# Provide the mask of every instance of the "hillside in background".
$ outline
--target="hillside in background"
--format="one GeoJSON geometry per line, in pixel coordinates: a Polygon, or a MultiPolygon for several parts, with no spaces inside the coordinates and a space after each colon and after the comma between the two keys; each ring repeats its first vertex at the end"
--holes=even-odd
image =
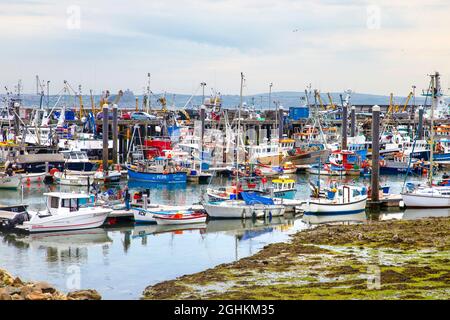
{"type": "MultiPolygon", "coordinates": [[[[171,109],[174,105],[177,108],[192,108],[201,104],[202,96],[197,95],[190,99],[192,95],[165,93],[167,104],[171,109]]],[[[302,101],[306,95],[302,92],[290,92],[272,92],[272,100],[277,102],[282,106],[287,108],[297,106],[304,104],[302,101]]],[[[353,93],[351,99],[352,104],[359,105],[376,105],[374,104],[384,105],[389,104],[389,96],[378,95],[358,93],[353,93]]],[[[269,97],[267,92],[262,94],[244,96],[244,102],[250,105],[254,104],[257,109],[269,109],[268,103],[269,97]]],[[[135,108],[135,96],[132,91],[126,90],[119,103],[119,107],[126,108],[135,108]]],[[[240,99],[239,95],[222,95],[222,106],[226,108],[236,108],[239,104],[240,99]]],[[[40,106],[40,97],[34,94],[22,94],[23,105],[28,106],[40,106]]],[[[79,98],[73,95],[62,96],[59,100],[59,106],[64,104],[70,107],[79,106],[79,98]]],[[[151,100],[151,106],[155,108],[161,108],[161,104],[157,100],[165,94],[154,94],[151,100]]],[[[340,98],[339,93],[331,93],[333,103],[340,104],[340,98]]],[[[85,108],[90,108],[91,103],[88,95],[82,97],[85,108]]],[[[394,97],[394,103],[401,105],[405,103],[406,97],[394,97]]],[[[51,95],[49,104],[52,108],[60,97],[51,95]]],[[[329,100],[327,94],[321,94],[323,104],[329,104],[329,100]]],[[[420,104],[424,102],[424,97],[416,97],[416,103],[420,104]]],[[[97,107],[100,100],[100,95],[95,95],[94,100],[97,107]]],[[[143,95],[138,95],[140,105],[142,105],[143,95]]],[[[110,101],[114,100],[116,94],[111,94],[110,101]]],[[[45,96],[43,104],[45,107],[47,103],[45,96]]],[[[0,95],[3,101],[6,95],[0,95]]],[[[275,107],[274,103],[271,107],[275,107]]]]}

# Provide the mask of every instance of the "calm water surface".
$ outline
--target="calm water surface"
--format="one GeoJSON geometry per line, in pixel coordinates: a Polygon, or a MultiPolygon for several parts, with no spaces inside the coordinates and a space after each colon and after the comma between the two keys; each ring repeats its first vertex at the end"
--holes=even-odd
{"type": "MultiPolygon", "coordinates": [[[[193,226],[183,230],[179,227],[148,225],[134,225],[130,223],[122,223],[111,226],[91,230],[29,235],[0,233],[0,267],[26,280],[37,280],[50,282],[66,292],[78,287],[97,289],[105,299],[138,299],[146,286],[165,280],[173,279],[179,276],[204,270],[222,263],[230,262],[253,254],[269,243],[279,242],[288,240],[290,234],[309,228],[315,224],[332,222],[326,218],[301,220],[303,219],[291,217],[275,218],[270,221],[215,220],[193,226]]],[[[189,204],[201,201],[204,197],[207,186],[189,185],[183,186],[150,186],[151,200],[156,203],[175,204],[189,204]]],[[[45,208],[45,201],[41,193],[51,190],[71,191],[75,189],[33,185],[23,191],[24,202],[34,209],[45,208]]],[[[379,219],[415,219],[427,216],[449,216],[449,210],[408,210],[400,213],[385,213],[375,217],[379,219]]],[[[298,184],[297,198],[305,199],[309,196],[308,179],[317,179],[299,173],[296,177],[298,184]]],[[[1,190],[0,195],[0,204],[15,204],[21,201],[22,195],[21,191],[9,191],[1,190]]],[[[397,193],[401,191],[403,176],[382,177],[382,184],[390,185],[392,192],[397,193]]],[[[344,178],[345,182],[359,185],[369,185],[370,179],[344,178]]],[[[350,219],[354,222],[365,222],[366,216],[354,216],[348,217],[340,216],[340,220],[350,219]]],[[[213,181],[212,185],[224,185],[230,181],[218,178],[213,181]]],[[[323,184],[329,182],[332,178],[322,177],[323,184]]],[[[131,190],[142,186],[130,184],[131,190]]]]}

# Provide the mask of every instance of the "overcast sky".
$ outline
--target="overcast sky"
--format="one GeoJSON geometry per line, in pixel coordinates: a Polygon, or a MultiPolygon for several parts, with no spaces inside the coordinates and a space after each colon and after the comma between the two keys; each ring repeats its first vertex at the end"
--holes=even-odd
{"type": "Polygon", "coordinates": [[[86,93],[90,88],[98,92],[106,88],[114,91],[128,88],[140,94],[146,84],[147,71],[151,73],[151,89],[155,92],[193,93],[201,81],[223,93],[239,93],[240,71],[244,72],[246,79],[245,95],[268,91],[269,82],[273,82],[273,91],[302,91],[308,83],[325,92],[335,92],[350,88],[360,93],[407,95],[414,83],[419,89],[426,88],[428,81],[427,74],[436,70],[441,72],[444,88],[449,87],[450,71],[450,1],[446,0],[341,0],[126,0],[0,0],[1,59],[0,70],[0,85],[12,87],[18,79],[22,79],[25,92],[35,92],[35,75],[52,82],[52,91],[58,91],[66,79],[75,89],[80,83],[86,93]]]}

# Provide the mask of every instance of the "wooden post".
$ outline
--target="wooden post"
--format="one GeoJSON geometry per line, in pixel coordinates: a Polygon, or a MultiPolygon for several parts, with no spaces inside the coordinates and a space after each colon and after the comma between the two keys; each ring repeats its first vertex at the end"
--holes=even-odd
{"type": "Polygon", "coordinates": [[[112,158],[114,164],[116,164],[119,162],[118,159],[118,132],[118,108],[117,104],[114,104],[113,107],[112,111],[113,115],[112,128],[112,137],[113,141],[112,158]]]}
{"type": "Polygon", "coordinates": [[[421,105],[418,109],[419,110],[418,125],[418,131],[417,136],[418,134],[418,140],[422,140],[423,138],[423,121],[424,109],[421,105]]]}
{"type": "Polygon", "coordinates": [[[279,129],[278,127],[279,133],[279,139],[280,141],[283,137],[284,129],[284,109],[281,105],[278,109],[279,129]]]}
{"type": "Polygon", "coordinates": [[[356,113],[355,106],[352,106],[351,109],[351,137],[355,137],[356,135],[356,113]]]}
{"type": "Polygon", "coordinates": [[[108,122],[109,112],[108,105],[104,103],[103,108],[103,126],[102,130],[103,144],[102,162],[103,166],[103,172],[107,172],[108,170],[108,162],[109,154],[108,143],[109,133],[108,122]]]}
{"type": "Polygon", "coordinates": [[[341,148],[342,150],[346,150],[347,148],[347,129],[348,125],[347,121],[348,113],[347,107],[348,106],[344,105],[342,107],[342,119],[341,138],[341,148]]]}
{"type": "Polygon", "coordinates": [[[379,198],[379,173],[380,169],[379,164],[379,147],[380,111],[380,107],[376,104],[372,109],[372,163],[371,186],[371,209],[375,210],[379,210],[380,205],[379,198]]]}

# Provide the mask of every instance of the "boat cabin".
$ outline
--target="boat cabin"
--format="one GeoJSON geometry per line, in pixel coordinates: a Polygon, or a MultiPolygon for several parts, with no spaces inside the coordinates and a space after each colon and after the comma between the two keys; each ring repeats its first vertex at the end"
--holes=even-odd
{"type": "Polygon", "coordinates": [[[43,193],[47,198],[47,207],[50,214],[53,215],[61,214],[79,211],[80,207],[84,207],[89,203],[90,195],[87,194],[75,193],[49,192],[51,193],[43,193]]]}
{"type": "Polygon", "coordinates": [[[89,159],[87,153],[84,151],[62,151],[60,152],[64,155],[64,159],[68,162],[89,162],[89,159]]]}

